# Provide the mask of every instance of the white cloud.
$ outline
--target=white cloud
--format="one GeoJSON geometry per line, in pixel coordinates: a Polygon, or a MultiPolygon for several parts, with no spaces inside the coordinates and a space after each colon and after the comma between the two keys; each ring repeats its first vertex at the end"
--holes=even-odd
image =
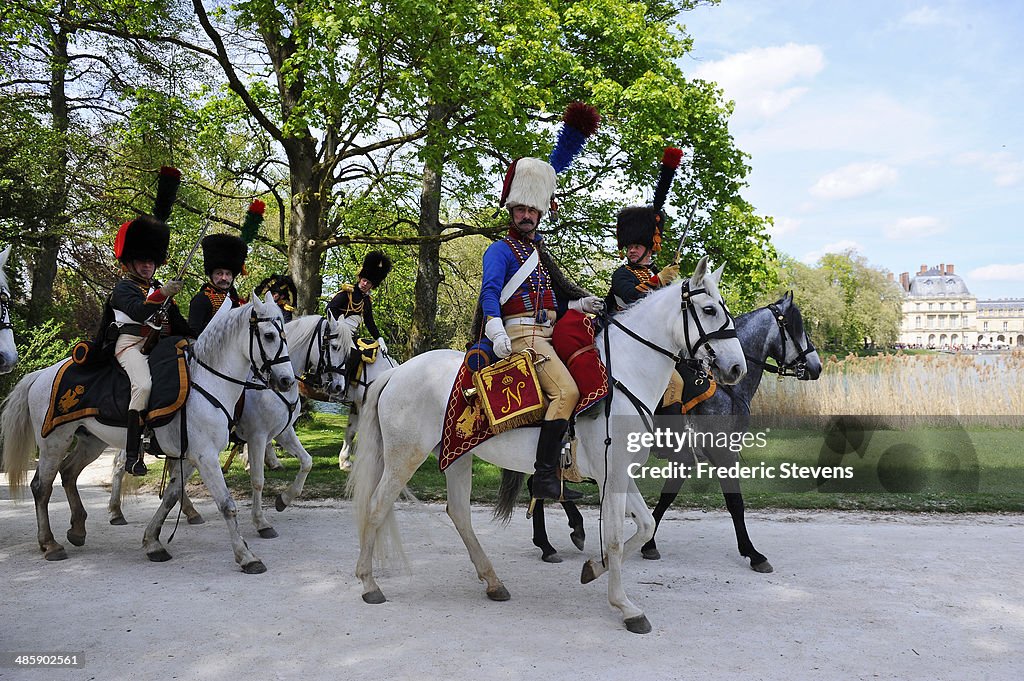
{"type": "Polygon", "coordinates": [[[926,238],[937,235],[945,231],[946,227],[936,218],[932,216],[915,216],[907,218],[900,219],[884,228],[884,234],[888,239],[901,240],[906,240],[926,238]]]}
{"type": "Polygon", "coordinates": [[[1011,154],[1007,152],[986,153],[982,152],[971,152],[962,154],[957,158],[958,162],[964,165],[976,166],[992,174],[994,182],[998,187],[1009,187],[1017,184],[1024,180],[1024,162],[1016,158],[1011,154]]]}
{"type": "Polygon", "coordinates": [[[955,18],[935,8],[928,6],[922,6],[911,11],[904,15],[900,20],[901,24],[917,27],[948,26],[957,26],[958,23],[955,18]]]}
{"type": "Polygon", "coordinates": [[[736,102],[736,115],[769,118],[785,110],[808,91],[808,87],[795,85],[794,81],[810,79],[824,70],[825,62],[822,50],[814,45],[801,45],[790,43],[782,46],[758,48],[731,55],[721,60],[703,64],[694,71],[694,77],[718,83],[724,90],[726,97],[736,102]]]}
{"type": "Polygon", "coordinates": [[[806,253],[800,260],[807,264],[814,264],[822,257],[827,254],[832,253],[838,254],[847,251],[859,251],[863,250],[861,246],[858,242],[846,239],[822,246],[820,249],[806,253]]]}
{"type": "Polygon", "coordinates": [[[823,176],[811,187],[810,192],[815,197],[826,200],[849,199],[867,195],[876,192],[893,183],[897,180],[898,174],[896,170],[882,163],[854,163],[840,168],[823,176]]]}
{"type": "Polygon", "coordinates": [[[774,217],[772,226],[768,230],[772,237],[780,237],[786,235],[791,235],[798,232],[802,223],[802,220],[786,217],[774,217]]]}
{"type": "Polygon", "coordinates": [[[1024,264],[994,264],[974,269],[967,276],[968,281],[972,279],[987,281],[1024,281],[1024,264]]]}

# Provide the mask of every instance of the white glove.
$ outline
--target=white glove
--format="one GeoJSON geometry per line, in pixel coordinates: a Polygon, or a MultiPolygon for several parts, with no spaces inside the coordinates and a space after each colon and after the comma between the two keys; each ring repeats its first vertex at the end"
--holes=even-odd
{"type": "Polygon", "coordinates": [[[184,283],[182,280],[170,280],[161,286],[160,292],[167,298],[172,298],[182,290],[184,283]]]}
{"type": "Polygon", "coordinates": [[[485,326],[485,334],[492,342],[495,355],[499,358],[504,358],[508,356],[512,353],[511,339],[506,332],[501,318],[496,317],[489,320],[485,326]]]}
{"type": "Polygon", "coordinates": [[[604,310],[605,302],[602,298],[595,296],[589,296],[580,299],[569,301],[568,306],[569,309],[591,314],[599,314],[604,310]]]}
{"type": "Polygon", "coordinates": [[[384,337],[378,337],[377,341],[380,351],[385,354],[388,354],[388,348],[383,338],[384,337]]]}

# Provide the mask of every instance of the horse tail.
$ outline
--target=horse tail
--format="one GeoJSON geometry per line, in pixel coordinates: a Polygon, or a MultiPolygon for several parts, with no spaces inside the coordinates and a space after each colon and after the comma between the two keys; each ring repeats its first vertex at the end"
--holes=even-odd
{"type": "MultiPolygon", "coordinates": [[[[356,445],[356,460],[347,482],[345,492],[354,502],[358,535],[362,537],[369,524],[372,499],[382,478],[384,470],[384,443],[378,408],[378,403],[380,396],[394,372],[392,368],[371,383],[365,400],[360,407],[358,434],[356,445]]],[[[392,503],[377,534],[374,553],[378,559],[397,557],[400,563],[408,565],[402,549],[392,503]]]]}
{"type": "Polygon", "coordinates": [[[2,440],[2,457],[0,457],[0,470],[6,471],[9,486],[12,496],[20,496],[25,480],[25,475],[37,449],[30,415],[28,394],[30,389],[38,377],[44,370],[38,370],[23,377],[15,386],[0,405],[0,440],[2,440]]]}
{"type": "Polygon", "coordinates": [[[501,481],[493,513],[493,518],[506,524],[510,522],[516,502],[521,490],[525,474],[521,472],[502,469],[501,481]]]}

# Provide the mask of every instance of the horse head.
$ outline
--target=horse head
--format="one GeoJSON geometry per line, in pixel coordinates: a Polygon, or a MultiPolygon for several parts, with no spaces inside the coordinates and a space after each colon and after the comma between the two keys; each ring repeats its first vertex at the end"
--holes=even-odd
{"type": "Polygon", "coordinates": [[[337,318],[332,310],[327,313],[327,334],[324,338],[322,349],[325,371],[320,378],[328,393],[333,398],[340,398],[346,390],[345,367],[353,346],[353,330],[351,325],[345,323],[343,316],[337,318]]]}
{"type": "Polygon", "coordinates": [[[11,320],[11,296],[6,277],[3,271],[11,251],[10,245],[0,253],[0,374],[5,374],[13,370],[18,360],[18,354],[14,338],[11,320]]]}
{"type": "Polygon", "coordinates": [[[677,328],[677,342],[693,358],[708,366],[717,381],[730,386],[740,381],[746,372],[746,363],[743,349],[736,335],[734,321],[727,309],[719,288],[720,279],[724,270],[724,264],[715,271],[708,273],[708,257],[704,255],[699,262],[692,276],[680,285],[682,322],[677,328]]]}
{"type": "Polygon", "coordinates": [[[778,356],[772,356],[779,365],[781,372],[794,376],[800,380],[817,380],[822,370],[820,358],[804,327],[801,311],[793,301],[793,292],[789,291],[775,303],[769,306],[779,327],[781,348],[778,356]]]}
{"type": "Polygon", "coordinates": [[[289,390],[295,382],[294,372],[289,356],[289,352],[284,331],[284,321],[281,309],[274,301],[269,290],[262,301],[257,296],[253,296],[249,324],[249,340],[247,346],[247,353],[255,374],[267,381],[274,390],[281,392],[289,390]]]}

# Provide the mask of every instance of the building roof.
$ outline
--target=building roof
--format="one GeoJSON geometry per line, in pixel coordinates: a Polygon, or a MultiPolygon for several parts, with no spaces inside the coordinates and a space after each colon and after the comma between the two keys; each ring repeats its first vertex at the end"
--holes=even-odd
{"type": "Polygon", "coordinates": [[[950,273],[944,273],[938,268],[932,268],[916,274],[910,282],[909,297],[962,297],[971,295],[963,279],[958,275],[950,273]]]}

